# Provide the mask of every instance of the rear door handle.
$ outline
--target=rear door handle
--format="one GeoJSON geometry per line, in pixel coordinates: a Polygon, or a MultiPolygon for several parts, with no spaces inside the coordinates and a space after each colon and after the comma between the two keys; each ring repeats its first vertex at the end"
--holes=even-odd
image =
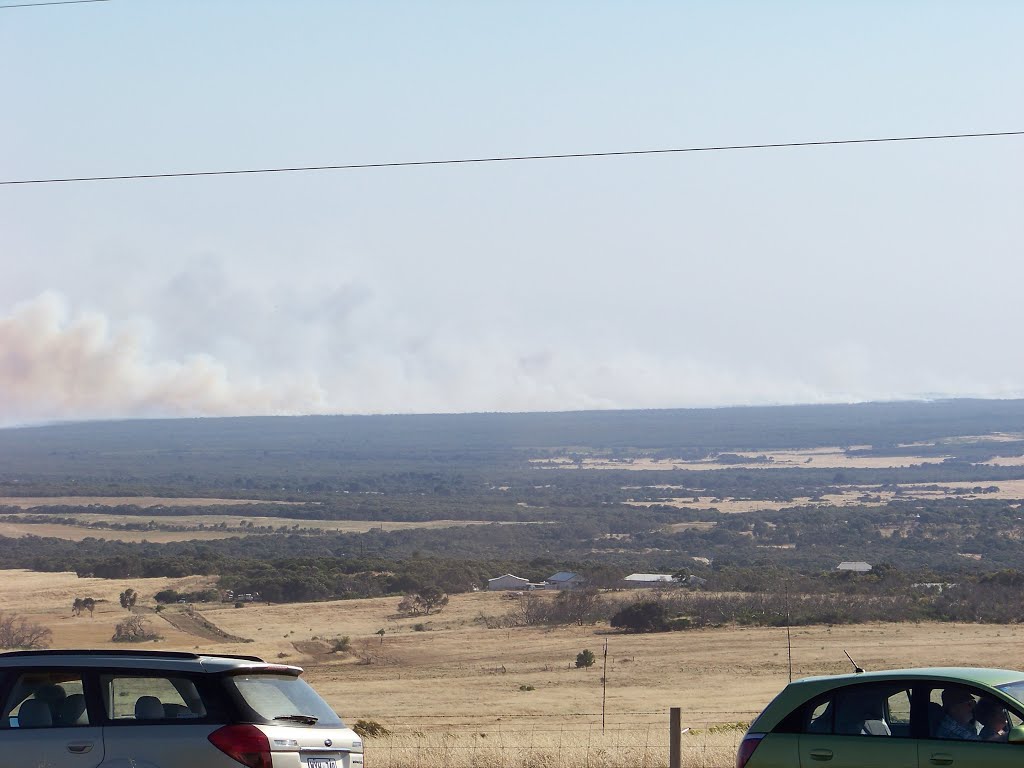
{"type": "Polygon", "coordinates": [[[947,753],[935,753],[930,756],[929,762],[934,765],[951,765],[953,762],[953,756],[947,753]]]}
{"type": "Polygon", "coordinates": [[[90,752],[93,746],[93,742],[75,742],[67,744],[68,751],[75,754],[84,754],[90,752]]]}
{"type": "Polygon", "coordinates": [[[827,761],[833,759],[833,751],[826,749],[814,749],[809,752],[811,759],[819,761],[827,761]]]}

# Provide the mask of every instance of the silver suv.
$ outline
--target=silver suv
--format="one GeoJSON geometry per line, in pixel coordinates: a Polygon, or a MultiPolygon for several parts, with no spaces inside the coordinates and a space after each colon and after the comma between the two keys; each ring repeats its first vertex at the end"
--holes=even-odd
{"type": "Polygon", "coordinates": [[[77,650],[19,651],[0,654],[0,768],[239,768],[363,768],[362,741],[300,676],[301,668],[268,663],[255,656],[200,655],[184,652],[77,650]]]}

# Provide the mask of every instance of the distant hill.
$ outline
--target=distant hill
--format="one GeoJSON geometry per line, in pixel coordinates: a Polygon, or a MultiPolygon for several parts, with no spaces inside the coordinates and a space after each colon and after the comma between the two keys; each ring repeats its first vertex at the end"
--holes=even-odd
{"type": "Polygon", "coordinates": [[[116,453],[144,452],[223,453],[320,451],[342,458],[389,458],[574,448],[719,451],[806,448],[827,445],[892,445],[954,436],[1024,431],[1024,400],[956,399],[943,401],[689,409],[428,415],[254,417],[86,422],[0,430],[0,460],[5,462],[29,456],[59,460],[69,452],[116,453]]]}

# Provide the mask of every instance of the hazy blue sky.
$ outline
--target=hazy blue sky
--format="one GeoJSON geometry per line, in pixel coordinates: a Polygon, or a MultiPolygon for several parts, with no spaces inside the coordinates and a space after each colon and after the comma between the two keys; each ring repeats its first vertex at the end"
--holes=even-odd
{"type": "MultiPolygon", "coordinates": [[[[968,140],[416,168],[36,186],[0,186],[0,423],[111,416],[277,413],[350,413],[660,407],[865,400],[944,395],[1023,396],[1024,136],[968,140]]],[[[332,2],[309,0],[113,0],[0,12],[0,178],[15,179],[1024,130],[1024,2],[332,2]]]]}

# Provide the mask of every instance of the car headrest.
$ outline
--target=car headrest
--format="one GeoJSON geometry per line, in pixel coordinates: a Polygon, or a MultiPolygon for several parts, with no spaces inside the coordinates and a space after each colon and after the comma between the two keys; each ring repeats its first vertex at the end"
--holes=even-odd
{"type": "Polygon", "coordinates": [[[135,719],[140,720],[152,720],[164,718],[164,709],[162,704],[158,698],[154,696],[142,696],[136,701],[135,708],[135,719]]]}
{"type": "Polygon", "coordinates": [[[48,727],[52,725],[52,715],[49,704],[45,701],[38,699],[28,699],[21,704],[18,716],[18,725],[20,728],[43,727],[48,727]]]}
{"type": "Polygon", "coordinates": [[[71,694],[58,704],[57,715],[57,721],[62,725],[76,725],[88,722],[85,716],[86,710],[86,700],[84,694],[71,694]]]}

